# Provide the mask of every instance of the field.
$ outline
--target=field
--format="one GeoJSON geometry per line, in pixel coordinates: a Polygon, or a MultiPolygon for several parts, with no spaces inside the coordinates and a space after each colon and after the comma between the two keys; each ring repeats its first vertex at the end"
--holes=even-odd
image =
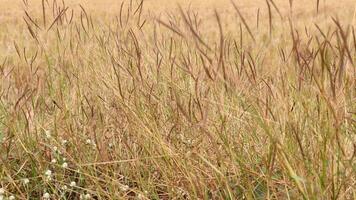
{"type": "Polygon", "coordinates": [[[354,0],[262,0],[221,1],[207,0],[143,0],[31,0],[0,0],[0,200],[29,199],[259,199],[356,199],[356,4],[354,0]]]}

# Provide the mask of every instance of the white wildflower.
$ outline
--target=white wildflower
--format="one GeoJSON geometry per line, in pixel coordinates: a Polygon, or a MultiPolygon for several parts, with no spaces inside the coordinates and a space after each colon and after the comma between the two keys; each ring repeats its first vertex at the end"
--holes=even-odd
{"type": "Polygon", "coordinates": [[[50,139],[51,137],[51,132],[48,130],[46,130],[45,133],[47,139],[50,139]]]}
{"type": "Polygon", "coordinates": [[[91,195],[90,194],[86,194],[84,197],[84,199],[91,199],[91,195]]]}
{"type": "Polygon", "coordinates": [[[53,149],[54,152],[57,152],[58,151],[58,147],[54,146],[53,149]]]}
{"type": "Polygon", "coordinates": [[[31,181],[27,178],[26,178],[22,179],[22,180],[25,185],[29,183],[31,181]]]}
{"type": "Polygon", "coordinates": [[[120,188],[121,191],[125,192],[129,190],[129,186],[125,185],[121,185],[120,188]]]}
{"type": "Polygon", "coordinates": [[[70,184],[71,187],[75,187],[76,186],[76,182],[72,181],[70,184]]]}
{"type": "Polygon", "coordinates": [[[62,165],[62,168],[67,168],[68,167],[68,163],[64,162],[62,165]]]}
{"type": "Polygon", "coordinates": [[[66,140],[62,140],[62,144],[63,146],[67,145],[68,141],[66,140]]]}
{"type": "Polygon", "coordinates": [[[51,162],[52,163],[54,164],[58,162],[57,161],[56,159],[52,159],[51,162]]]}
{"type": "Polygon", "coordinates": [[[89,139],[87,139],[85,143],[88,145],[89,145],[93,142],[89,139]]]}
{"type": "Polygon", "coordinates": [[[52,171],[51,170],[47,170],[45,173],[46,176],[50,177],[52,175],[52,171]]]}
{"type": "Polygon", "coordinates": [[[65,184],[63,187],[62,185],[62,190],[67,190],[68,188],[65,184]]]}
{"type": "Polygon", "coordinates": [[[46,199],[50,199],[50,194],[46,192],[46,193],[43,194],[43,198],[46,199]]]}
{"type": "Polygon", "coordinates": [[[51,181],[52,179],[51,175],[52,177],[52,171],[51,170],[47,170],[45,173],[46,179],[47,181],[51,181]]]}
{"type": "Polygon", "coordinates": [[[12,195],[7,199],[11,200],[15,200],[15,196],[12,195]]]}
{"type": "Polygon", "coordinates": [[[142,194],[138,194],[138,198],[139,200],[144,199],[145,199],[144,195],[142,194]]]}

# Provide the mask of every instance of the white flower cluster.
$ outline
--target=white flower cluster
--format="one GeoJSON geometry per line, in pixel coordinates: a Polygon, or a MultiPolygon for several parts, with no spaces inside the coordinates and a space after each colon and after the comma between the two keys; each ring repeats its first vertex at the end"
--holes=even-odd
{"type": "Polygon", "coordinates": [[[68,141],[66,140],[62,140],[61,142],[63,146],[66,146],[68,143],[68,141]]]}
{"type": "Polygon", "coordinates": [[[62,164],[62,168],[65,168],[63,169],[68,168],[68,164],[69,163],[65,162],[62,164]]]}
{"type": "Polygon", "coordinates": [[[45,135],[47,139],[51,139],[52,137],[51,132],[48,130],[46,130],[45,133],[45,135]]]}
{"type": "Polygon", "coordinates": [[[43,199],[50,199],[51,196],[50,195],[48,192],[45,192],[43,195],[43,199]]]}
{"type": "Polygon", "coordinates": [[[74,181],[70,182],[70,186],[73,187],[77,186],[76,185],[76,183],[77,182],[74,181]]]}
{"type": "Polygon", "coordinates": [[[96,143],[90,139],[87,139],[85,142],[86,145],[91,146],[94,150],[96,147],[96,143]]]}
{"type": "Polygon", "coordinates": [[[52,171],[48,169],[49,170],[46,170],[44,174],[45,174],[45,177],[47,181],[51,181],[52,179],[52,171]]]}
{"type": "Polygon", "coordinates": [[[130,189],[129,186],[125,185],[120,185],[120,189],[122,192],[126,192],[130,189]]]}
{"type": "MultiPolygon", "coordinates": [[[[45,181],[51,181],[56,178],[55,174],[53,170],[58,170],[59,172],[63,172],[57,168],[60,167],[65,170],[70,169],[69,163],[64,155],[61,151],[65,152],[70,143],[69,141],[65,139],[60,137],[56,138],[52,134],[50,130],[44,130],[44,137],[50,148],[52,157],[49,164],[52,165],[48,169],[43,172],[44,174],[43,176],[45,181]]],[[[80,189],[78,182],[69,180],[67,183],[59,187],[61,191],[60,192],[62,196],[69,190],[80,189]]],[[[42,199],[48,200],[53,198],[54,200],[56,192],[52,193],[45,190],[42,194],[42,199]]],[[[96,150],[96,144],[94,140],[89,138],[84,141],[84,144],[96,150]]],[[[86,199],[84,200],[92,199],[91,194],[85,192],[80,195],[80,199],[86,199]]],[[[23,184],[27,184],[30,182],[29,179],[23,179],[23,184]]],[[[122,189],[128,190],[128,185],[122,189]]],[[[0,200],[4,200],[1,197],[0,200]]],[[[79,173],[79,168],[78,171],[79,173]]]]}
{"type": "Polygon", "coordinates": [[[89,194],[84,194],[86,195],[81,194],[80,197],[80,199],[82,199],[86,200],[91,199],[91,195],[89,194]]]}
{"type": "Polygon", "coordinates": [[[0,200],[15,200],[16,199],[14,195],[10,195],[7,199],[5,196],[5,189],[4,188],[0,188],[0,200]]]}
{"type": "Polygon", "coordinates": [[[30,180],[28,178],[24,178],[23,180],[22,178],[22,181],[25,185],[29,184],[30,180]]]}

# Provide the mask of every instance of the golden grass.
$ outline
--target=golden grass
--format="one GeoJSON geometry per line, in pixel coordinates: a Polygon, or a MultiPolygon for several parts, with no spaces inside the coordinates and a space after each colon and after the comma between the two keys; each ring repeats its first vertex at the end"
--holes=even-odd
{"type": "Polygon", "coordinates": [[[286,1],[227,1],[170,1],[166,0],[126,1],[63,1],[48,0],[18,1],[0,0],[0,57],[0,199],[242,199],[356,199],[355,161],[356,151],[356,68],[355,2],[350,0],[336,1],[294,1],[292,6],[286,1]]]}

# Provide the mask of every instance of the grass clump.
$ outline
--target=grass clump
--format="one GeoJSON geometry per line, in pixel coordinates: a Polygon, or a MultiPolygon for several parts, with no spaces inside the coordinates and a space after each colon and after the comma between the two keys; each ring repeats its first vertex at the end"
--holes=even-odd
{"type": "Polygon", "coordinates": [[[4,24],[13,28],[0,29],[0,39],[6,39],[6,46],[1,46],[0,87],[0,197],[11,199],[243,199],[355,199],[355,139],[356,128],[355,79],[356,43],[354,27],[347,12],[334,14],[317,0],[317,13],[310,16],[301,16],[294,12],[292,3],[288,9],[280,8],[277,1],[268,0],[265,5],[259,5],[257,16],[233,2],[229,11],[210,10],[208,15],[182,6],[161,16],[144,9],[144,1],[124,1],[115,15],[90,14],[83,5],[68,5],[54,0],[37,4],[25,1],[23,20],[4,24]]]}

